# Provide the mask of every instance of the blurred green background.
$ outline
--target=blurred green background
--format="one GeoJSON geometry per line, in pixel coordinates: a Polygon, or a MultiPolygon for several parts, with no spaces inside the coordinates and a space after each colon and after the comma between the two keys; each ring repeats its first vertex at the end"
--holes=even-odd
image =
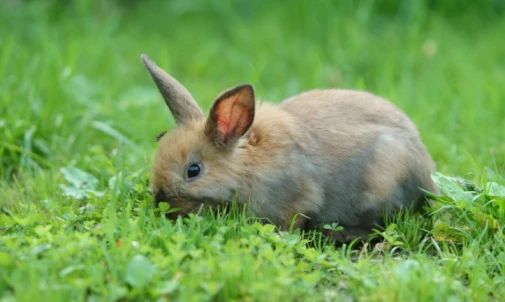
{"type": "Polygon", "coordinates": [[[206,111],[218,93],[227,88],[246,81],[253,84],[260,99],[275,102],[312,88],[349,88],[366,90],[389,99],[405,111],[415,122],[440,171],[472,178],[503,171],[505,164],[505,49],[503,39],[505,31],[505,0],[482,1],[241,1],[37,1],[3,0],[0,4],[0,178],[9,182],[50,174],[63,166],[74,165],[108,180],[111,174],[103,163],[122,153],[127,170],[148,169],[156,144],[153,139],[159,132],[174,126],[171,116],[139,59],[140,53],[146,53],[188,88],[206,111]]]}

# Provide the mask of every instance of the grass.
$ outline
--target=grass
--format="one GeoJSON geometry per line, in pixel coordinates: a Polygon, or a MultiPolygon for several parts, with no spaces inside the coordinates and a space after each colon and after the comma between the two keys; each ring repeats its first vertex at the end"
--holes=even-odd
{"type": "Polygon", "coordinates": [[[124,1],[73,1],[1,1],[0,9],[0,296],[4,301],[69,300],[288,300],[440,301],[457,300],[500,301],[505,295],[505,246],[503,238],[505,215],[505,105],[505,51],[501,41],[505,26],[503,1],[491,1],[460,6],[457,1],[404,1],[364,2],[342,1],[318,3],[291,1],[289,6],[266,1],[124,1]],[[406,214],[389,221],[388,228],[375,233],[382,243],[377,249],[370,243],[332,247],[320,235],[278,231],[245,215],[240,207],[227,214],[204,211],[204,216],[171,222],[161,218],[160,210],[153,209],[148,182],[156,134],[175,125],[138,57],[145,52],[187,86],[206,111],[219,91],[245,81],[254,84],[259,98],[275,102],[310,88],[334,87],[364,89],[392,100],[415,121],[440,173],[434,175],[444,194],[425,216],[406,214]]]}

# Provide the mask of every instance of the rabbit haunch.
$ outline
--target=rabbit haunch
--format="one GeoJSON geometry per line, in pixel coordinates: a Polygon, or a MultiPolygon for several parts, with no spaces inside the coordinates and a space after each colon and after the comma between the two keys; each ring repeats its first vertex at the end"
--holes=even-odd
{"type": "Polygon", "coordinates": [[[198,211],[202,203],[213,205],[229,202],[236,198],[239,203],[249,203],[252,214],[264,218],[286,230],[294,220],[296,227],[321,230],[324,224],[338,222],[345,230],[331,235],[339,241],[347,241],[357,237],[365,238],[372,228],[383,223],[384,217],[395,210],[410,208],[419,209],[425,200],[424,189],[436,193],[437,189],[430,176],[434,169],[434,165],[414,125],[407,116],[391,103],[368,93],[349,90],[314,90],[289,98],[278,105],[262,104],[255,107],[253,87],[249,85],[240,85],[221,94],[213,104],[208,118],[204,117],[201,110],[190,94],[183,86],[143,55],[142,60],[148,69],[176,120],[177,127],[161,139],[154,163],[152,182],[156,205],[164,200],[180,211],[167,215],[171,218],[198,211]],[[193,168],[190,178],[188,167],[193,168]]]}

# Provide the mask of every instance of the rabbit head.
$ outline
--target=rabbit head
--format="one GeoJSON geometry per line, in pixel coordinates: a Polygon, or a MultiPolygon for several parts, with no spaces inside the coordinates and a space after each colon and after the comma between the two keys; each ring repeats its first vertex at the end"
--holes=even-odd
{"type": "Polygon", "coordinates": [[[237,86],[220,94],[212,105],[209,116],[205,118],[200,108],[186,88],[150,60],[148,56],[142,54],[141,59],[152,77],[171,112],[176,122],[177,127],[162,138],[155,157],[152,180],[152,187],[156,206],[161,202],[168,202],[171,208],[177,208],[181,210],[167,215],[171,218],[197,211],[205,203],[215,205],[232,199],[236,191],[241,185],[240,180],[244,178],[244,171],[241,167],[240,156],[231,156],[240,151],[240,146],[253,122],[255,111],[254,91],[252,86],[247,84],[237,86]]]}

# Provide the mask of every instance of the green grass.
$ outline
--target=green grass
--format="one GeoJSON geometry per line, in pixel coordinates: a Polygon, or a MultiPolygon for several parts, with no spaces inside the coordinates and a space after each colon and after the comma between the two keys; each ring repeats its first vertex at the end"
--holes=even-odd
{"type": "Polygon", "coordinates": [[[4,301],[131,300],[308,300],[421,301],[502,300],[505,295],[505,244],[503,238],[505,215],[505,104],[505,49],[502,44],[505,21],[503,0],[461,4],[457,1],[362,1],[339,1],[329,2],[291,1],[289,5],[268,1],[0,1],[0,296],[4,301]],[[378,251],[372,243],[332,247],[320,235],[278,231],[249,217],[239,208],[227,214],[205,211],[203,216],[173,222],[163,219],[159,209],[154,211],[148,183],[156,134],[175,125],[139,58],[141,53],[146,53],[185,85],[207,111],[218,92],[240,83],[252,82],[260,99],[274,102],[308,89],[334,87],[364,89],[392,100],[415,121],[440,173],[435,176],[444,194],[425,216],[407,214],[392,220],[386,230],[378,230],[376,236],[384,243],[378,251]],[[458,175],[470,182],[466,183],[443,175],[458,175]]]}

